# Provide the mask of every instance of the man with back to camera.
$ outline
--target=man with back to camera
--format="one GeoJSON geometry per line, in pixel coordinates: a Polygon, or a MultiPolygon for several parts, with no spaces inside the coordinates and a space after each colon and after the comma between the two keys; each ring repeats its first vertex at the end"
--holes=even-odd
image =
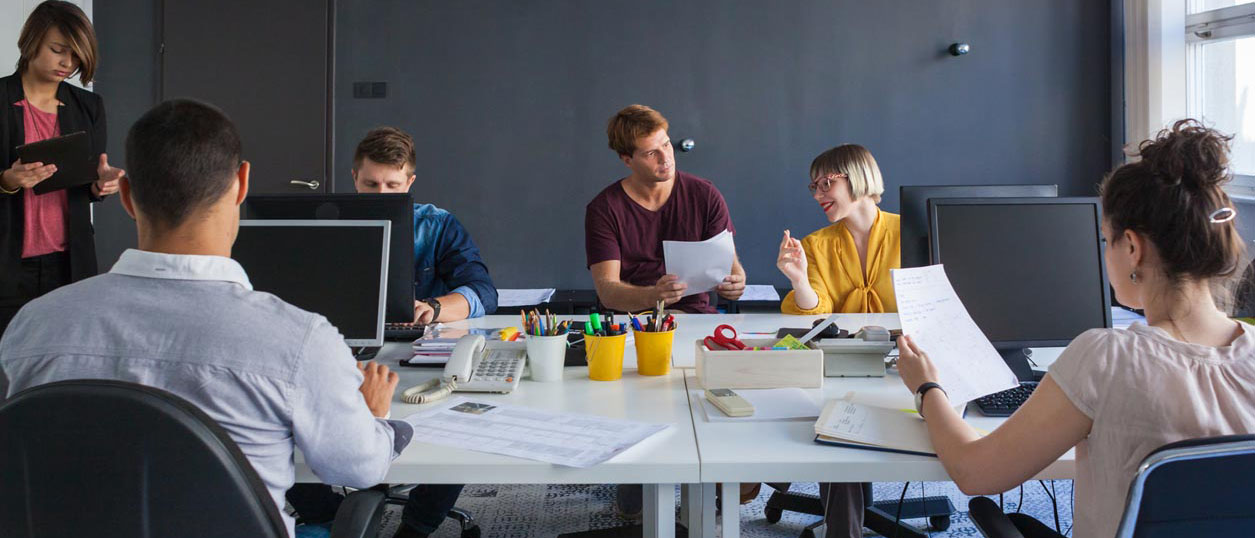
{"type": "MultiPolygon", "coordinates": [[[[63,287],[30,302],[17,315],[0,342],[0,373],[11,381],[10,394],[38,385],[73,378],[113,379],[144,384],[172,392],[202,409],[228,432],[255,469],[282,514],[285,492],[294,482],[294,449],[300,448],[309,467],[325,482],[363,488],[382,482],[393,458],[409,443],[413,429],[404,422],[386,420],[398,378],[385,365],[356,362],[339,332],[322,316],[295,307],[270,294],[254,291],[242,267],[228,256],[238,232],[239,208],[248,191],[250,164],[241,160],[241,140],[232,122],[219,109],[193,100],[175,100],[158,104],[131,126],[126,143],[128,177],[121,179],[121,203],[136,222],[139,248],[125,251],[110,272],[63,287]],[[68,342],[64,328],[75,327],[68,342]]],[[[283,515],[290,536],[294,530],[292,517],[283,515]]]]}
{"type": "MultiPolygon", "coordinates": [[[[432,204],[416,203],[414,209],[415,293],[415,323],[445,322],[479,317],[496,311],[497,291],[469,234],[452,214],[432,204]]],[[[416,153],[413,139],[405,132],[393,127],[380,127],[370,131],[356,147],[352,172],[355,189],[360,193],[407,193],[416,179],[416,153]]],[[[464,486],[457,484],[419,484],[410,491],[396,538],[423,537],[435,532],[457,500],[464,486]]],[[[288,491],[288,499],[305,522],[325,523],[333,519],[342,497],[324,484],[299,484],[288,491]]]]}
{"type": "MultiPolygon", "coordinates": [[[[676,275],[665,274],[662,244],[663,240],[700,241],[708,239],[724,231],[735,232],[725,200],[709,180],[675,170],[674,148],[667,132],[670,124],[660,113],[647,106],[635,104],[621,110],[610,119],[607,128],[609,146],[629,169],[629,175],[605,188],[586,207],[585,229],[587,262],[601,305],[614,310],[634,312],[653,309],[660,298],[672,309],[693,313],[716,313],[706,292],[685,296],[686,285],[677,281],[676,275]]],[[[635,517],[642,509],[642,490],[640,485],[618,485],[616,495],[616,508],[623,514],[635,517]]],[[[731,272],[715,290],[727,300],[738,300],[745,290],[746,275],[739,259],[735,259],[731,272]]],[[[756,483],[742,486],[742,503],[754,498],[760,486],[756,483]]]]}
{"type": "MultiPolygon", "coordinates": [[[[637,104],[621,109],[609,122],[607,129],[609,144],[629,170],[629,175],[607,187],[587,205],[585,222],[587,262],[600,302],[611,310],[640,311],[654,308],[660,298],[672,309],[694,313],[715,313],[706,292],[685,296],[686,286],[674,275],[664,274],[662,240],[699,241],[708,239],[726,230],[735,233],[724,198],[709,180],[677,171],[666,118],[652,108],[637,104]]],[[[734,261],[731,272],[715,290],[727,300],[737,300],[745,290],[745,273],[738,259],[734,261]]]]}

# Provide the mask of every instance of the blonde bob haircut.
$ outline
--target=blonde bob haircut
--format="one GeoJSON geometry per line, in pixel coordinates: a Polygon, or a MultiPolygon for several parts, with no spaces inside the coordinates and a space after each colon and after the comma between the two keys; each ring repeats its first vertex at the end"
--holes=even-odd
{"type": "Polygon", "coordinates": [[[810,169],[811,181],[832,175],[841,174],[848,178],[852,198],[856,200],[868,195],[878,204],[885,189],[881,173],[873,156],[866,148],[856,144],[844,144],[823,152],[813,160],[810,169]]]}
{"type": "Polygon", "coordinates": [[[51,28],[55,28],[65,37],[78,66],[76,71],[83,85],[89,84],[93,80],[99,56],[96,36],[92,24],[85,14],[78,6],[65,1],[49,0],[38,5],[25,22],[19,36],[18,45],[20,55],[17,65],[18,75],[25,73],[31,59],[37,56],[45,38],[51,28]]]}

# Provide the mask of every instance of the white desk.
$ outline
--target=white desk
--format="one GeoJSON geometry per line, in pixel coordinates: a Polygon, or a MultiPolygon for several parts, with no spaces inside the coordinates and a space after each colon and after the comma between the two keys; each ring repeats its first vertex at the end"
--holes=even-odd
{"type": "MultiPolygon", "coordinates": [[[[690,535],[714,536],[714,484],[725,483],[725,491],[738,492],[739,482],[849,482],[949,480],[941,464],[934,458],[827,446],[814,443],[813,420],[733,423],[707,421],[699,402],[690,401],[689,388],[696,389],[692,342],[710,334],[717,325],[728,323],[747,338],[783,327],[800,328],[826,316],[793,316],[778,314],[695,315],[677,315],[678,328],[672,357],[675,369],[670,376],[653,377],[636,375],[634,346],[626,346],[623,379],[609,383],[587,380],[587,367],[568,367],[563,383],[539,383],[524,379],[516,392],[507,395],[470,394],[477,399],[561,412],[573,412],[665,424],[673,426],[606,462],[587,469],[569,468],[528,460],[414,442],[391,466],[386,480],[397,483],[646,483],[645,519],[647,536],[674,536],[674,484],[695,484],[683,493],[690,535]]],[[[894,373],[882,378],[825,378],[824,388],[812,391],[818,400],[843,397],[848,391],[856,392],[856,401],[890,407],[913,408],[912,396],[894,373]]],[[[390,344],[381,351],[377,360],[396,369],[402,377],[391,414],[399,419],[423,408],[399,401],[400,390],[441,374],[441,368],[396,368],[398,360],[409,355],[409,344],[390,344]]],[[[873,324],[892,329],[899,328],[896,314],[844,314],[836,323],[847,330],[873,324]]],[[[724,498],[723,537],[739,536],[739,507],[735,493],[724,498]]],[[[1069,478],[1074,476],[1074,455],[1070,452],[1037,475],[1041,478],[1069,478]]],[[[518,324],[518,316],[490,316],[451,325],[463,327],[499,328],[518,324]]],[[[983,417],[973,411],[967,420],[978,428],[992,431],[1003,419],[983,417]]],[[[317,481],[298,454],[297,481],[317,481]]]]}
{"type": "MultiPolygon", "coordinates": [[[[738,491],[740,482],[842,482],[943,481],[950,479],[937,458],[822,445],[814,442],[814,421],[708,422],[700,401],[690,401],[698,445],[704,489],[713,492],[714,484],[723,483],[724,491],[738,491]]],[[[808,391],[818,401],[841,398],[853,390],[857,402],[892,408],[914,408],[913,396],[893,372],[883,378],[824,378],[824,388],[808,391]]],[[[810,320],[823,316],[804,317],[766,314],[749,314],[750,318],[736,327],[807,327],[810,320]]],[[[896,314],[860,315],[841,316],[836,323],[843,328],[856,329],[869,323],[893,329],[900,328],[896,314]]],[[[727,538],[739,536],[739,507],[736,494],[723,498],[722,537],[727,538]]],[[[1041,479],[1074,477],[1075,455],[1070,451],[1036,476],[1041,479]]],[[[699,535],[714,537],[714,512],[713,493],[703,492],[705,525],[699,535]]],[[[1006,419],[985,417],[972,408],[966,420],[976,428],[990,432],[1006,419]]],[[[686,381],[691,391],[699,389],[694,370],[686,370],[686,381]]],[[[1058,353],[1038,353],[1038,365],[1046,366],[1058,353]]]]}
{"type": "MultiPolygon", "coordinates": [[[[413,443],[393,462],[386,479],[393,483],[569,483],[646,484],[644,518],[646,536],[673,537],[675,528],[674,489],[675,484],[696,484],[700,482],[698,455],[682,373],[676,370],[669,376],[641,376],[636,373],[634,349],[629,344],[622,380],[603,382],[588,380],[586,367],[566,367],[564,382],[540,383],[524,378],[517,390],[510,394],[462,393],[469,398],[559,412],[572,412],[672,425],[664,430],[602,464],[582,469],[566,467],[513,457],[462,450],[424,443],[413,443]]],[[[398,397],[403,389],[439,375],[442,368],[397,367],[399,359],[411,356],[409,344],[390,344],[382,349],[376,360],[398,371],[401,378],[391,411],[393,418],[405,417],[426,407],[402,403],[398,397]]],[[[451,325],[466,327],[490,327],[518,326],[518,316],[489,316],[451,325]]],[[[297,481],[318,481],[298,457],[297,481]]]]}

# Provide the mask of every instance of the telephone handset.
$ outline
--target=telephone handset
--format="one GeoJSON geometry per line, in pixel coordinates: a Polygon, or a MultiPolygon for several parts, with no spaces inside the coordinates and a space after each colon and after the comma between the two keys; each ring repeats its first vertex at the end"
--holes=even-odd
{"type": "Polygon", "coordinates": [[[421,404],[437,401],[446,397],[453,392],[495,392],[508,393],[518,386],[525,360],[525,348],[518,346],[505,346],[498,342],[489,347],[484,336],[476,334],[461,337],[455,345],[441,377],[407,389],[402,394],[402,401],[413,404],[421,404]]]}

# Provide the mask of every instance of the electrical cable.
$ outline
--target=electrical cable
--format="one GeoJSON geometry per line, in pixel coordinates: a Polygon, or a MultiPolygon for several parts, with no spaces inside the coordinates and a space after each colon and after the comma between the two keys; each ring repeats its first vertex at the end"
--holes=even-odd
{"type": "Polygon", "coordinates": [[[1056,499],[1046,487],[1044,480],[1038,480],[1044,492],[1052,502],[1056,532],[1061,534],[1061,527],[1059,521],[1057,501],[1056,499]]]}
{"type": "Polygon", "coordinates": [[[1023,482],[1019,487],[1019,498],[1016,509],[1016,513],[1021,513],[1024,497],[1024,491],[1023,482]]]}
{"type": "Polygon", "coordinates": [[[909,486],[910,482],[906,482],[901,493],[895,517],[893,538],[897,538],[900,527],[900,517],[906,493],[909,486]]]}
{"type": "Polygon", "coordinates": [[[931,525],[928,520],[929,518],[927,510],[926,495],[924,489],[926,482],[921,481],[920,484],[921,489],[920,502],[925,515],[926,523],[924,527],[928,538],[931,538],[931,525]]]}

